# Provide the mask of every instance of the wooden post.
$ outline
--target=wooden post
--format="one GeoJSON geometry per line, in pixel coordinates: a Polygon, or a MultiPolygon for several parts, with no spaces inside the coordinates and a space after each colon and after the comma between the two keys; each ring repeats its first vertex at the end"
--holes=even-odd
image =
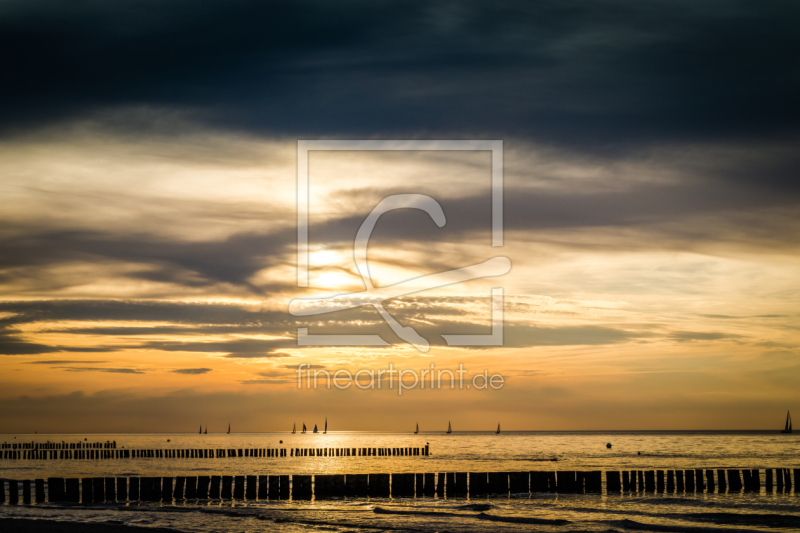
{"type": "Polygon", "coordinates": [[[782,492],[784,487],[784,480],[783,469],[781,468],[776,468],[775,470],[776,486],[778,492],[782,492]]]}
{"type": "Polygon", "coordinates": [[[82,498],[81,503],[88,504],[92,503],[93,498],[92,495],[92,478],[82,478],[81,482],[82,492],[82,498]]]}
{"type": "Polygon", "coordinates": [[[652,469],[644,472],[645,478],[645,492],[655,492],[655,473],[652,469]]]}
{"type": "Polygon", "coordinates": [[[445,473],[440,472],[437,474],[435,494],[439,498],[445,498],[445,473]]]}
{"type": "Polygon", "coordinates": [[[424,474],[420,473],[415,474],[415,485],[416,489],[415,493],[416,497],[420,498],[424,496],[424,474]]]}
{"type": "Polygon", "coordinates": [[[488,474],[488,493],[493,495],[507,498],[509,493],[509,472],[492,472],[488,474]]]}
{"type": "MultiPolygon", "coordinates": [[[[512,472],[510,475],[510,492],[513,494],[528,494],[530,491],[530,472],[512,472]]],[[[541,481],[539,481],[540,485],[541,481]]]]}
{"type": "Polygon", "coordinates": [[[355,479],[356,496],[363,497],[368,496],[369,492],[369,478],[368,474],[356,474],[355,479]]]}
{"type": "Polygon", "coordinates": [[[695,469],[695,473],[696,491],[699,492],[704,492],[705,488],[704,480],[703,471],[702,469],[695,469]]]}
{"type": "Polygon", "coordinates": [[[575,491],[574,487],[576,483],[576,473],[573,471],[559,471],[556,473],[557,479],[557,489],[558,493],[571,493],[575,491]]]}
{"type": "Polygon", "coordinates": [[[269,476],[265,475],[258,475],[258,499],[264,501],[269,500],[269,476]]]}
{"type": "Polygon", "coordinates": [[[245,499],[250,500],[257,500],[257,476],[250,475],[245,477],[246,484],[245,499]]]}
{"type": "Polygon", "coordinates": [[[742,483],[740,478],[740,474],[738,469],[728,469],[727,474],[730,490],[732,492],[738,492],[742,490],[742,483]]]}
{"type": "Polygon", "coordinates": [[[710,492],[714,492],[715,489],[714,472],[712,469],[707,469],[705,473],[706,473],[706,479],[707,491],[710,492]]]}
{"type": "Polygon", "coordinates": [[[549,493],[553,493],[557,492],[557,484],[556,473],[553,471],[549,471],[545,473],[547,477],[548,489],[547,489],[549,493]]]}
{"type": "Polygon", "coordinates": [[[13,504],[15,505],[19,503],[19,491],[18,482],[15,480],[9,480],[9,504],[13,504]]]}
{"type": "Polygon", "coordinates": [[[466,472],[455,472],[455,492],[454,496],[459,497],[466,497],[468,493],[468,480],[466,472]]]}
{"type": "Polygon", "coordinates": [[[637,470],[638,486],[638,491],[640,492],[644,492],[645,488],[644,475],[644,471],[639,470],[638,472],[637,470]]]}
{"type": "Polygon", "coordinates": [[[29,479],[26,479],[22,481],[23,487],[23,504],[31,504],[31,483],[29,479]]]}
{"type": "Polygon", "coordinates": [[[686,492],[695,492],[694,474],[694,470],[685,470],[686,482],[686,492]]]}
{"type": "Polygon", "coordinates": [[[669,470],[668,472],[667,470],[667,489],[666,489],[668,493],[674,493],[675,491],[675,473],[673,470],[669,470]]]}
{"type": "Polygon", "coordinates": [[[128,500],[128,490],[127,481],[128,481],[126,477],[117,477],[116,480],[116,493],[117,501],[124,502],[128,500]]]}
{"type": "Polygon", "coordinates": [[[717,482],[719,489],[718,488],[719,493],[725,493],[727,489],[726,475],[726,471],[723,469],[717,469],[717,482]]]}
{"type": "Polygon", "coordinates": [[[46,501],[45,491],[44,484],[44,479],[35,479],[35,499],[36,503],[45,503],[46,501]]]}
{"type": "MultiPolygon", "coordinates": [[[[380,473],[376,474],[369,474],[368,479],[368,487],[370,497],[374,497],[387,498],[396,496],[394,493],[394,487],[395,475],[391,475],[391,485],[390,482],[390,474],[386,473],[380,473]]],[[[405,476],[410,476],[410,483],[411,493],[408,497],[413,497],[414,493],[414,474],[405,474],[405,476]]],[[[407,478],[404,482],[408,484],[407,478]]]]}
{"type": "Polygon", "coordinates": [[[607,494],[613,494],[621,492],[620,473],[619,471],[606,471],[606,486],[607,494]]]}
{"type": "Polygon", "coordinates": [[[279,483],[279,492],[281,500],[289,500],[291,495],[291,487],[290,482],[289,475],[281,475],[279,483]]]}
{"type": "Polygon", "coordinates": [[[48,490],[49,501],[54,503],[59,502],[66,502],[65,483],[64,478],[48,478],[47,482],[48,490]]]}
{"type": "Polygon", "coordinates": [[[772,492],[773,488],[773,473],[772,469],[768,468],[769,469],[765,469],[765,488],[767,492],[772,492]]]}
{"type": "Polygon", "coordinates": [[[785,468],[784,470],[783,468],[784,474],[784,478],[785,482],[786,492],[790,492],[792,487],[791,471],[787,468],[785,468]]]}
{"type": "Polygon", "coordinates": [[[758,469],[752,469],[751,471],[752,491],[760,493],[761,489],[761,482],[760,473],[758,469]]]}
{"type": "Polygon", "coordinates": [[[333,475],[327,474],[329,475],[314,475],[314,496],[315,500],[320,500],[330,498],[332,495],[333,475]]]}
{"type": "Polygon", "coordinates": [[[414,474],[400,473],[400,474],[391,474],[391,496],[394,498],[414,498],[414,474]]]}
{"type": "Polygon", "coordinates": [[[167,502],[171,502],[173,495],[173,480],[172,475],[168,477],[162,477],[162,484],[161,497],[162,501],[167,502]]]}
{"type": "Polygon", "coordinates": [[[111,477],[107,477],[104,479],[105,491],[105,500],[111,502],[116,501],[116,482],[115,478],[111,477]]]}
{"type": "Polygon", "coordinates": [[[310,500],[312,497],[312,475],[292,475],[292,500],[310,500]]]}
{"type": "Polygon", "coordinates": [[[622,489],[625,493],[631,490],[630,485],[629,471],[622,471],[622,489]]]}
{"type": "Polygon", "coordinates": [[[269,483],[269,493],[268,500],[280,500],[280,477],[276,475],[268,475],[269,483]]]}
{"type": "Polygon", "coordinates": [[[183,476],[177,476],[175,480],[175,486],[174,490],[173,497],[175,501],[183,500],[185,493],[185,484],[186,478],[183,476]]]}
{"type": "Polygon", "coordinates": [[[752,486],[751,471],[746,469],[741,472],[745,492],[749,492],[752,490],[752,486]]]}
{"type": "Polygon", "coordinates": [[[436,473],[432,472],[425,472],[425,486],[422,493],[424,497],[425,496],[431,498],[436,495],[436,473]]]}
{"type": "Polygon", "coordinates": [[[233,495],[232,492],[233,476],[222,476],[222,485],[221,498],[224,500],[231,500],[233,495]]]}
{"type": "Polygon", "coordinates": [[[94,502],[100,503],[105,501],[104,478],[93,478],[93,492],[94,502]]]}
{"type": "Polygon", "coordinates": [[[528,473],[529,485],[529,489],[531,493],[544,493],[550,491],[549,481],[547,472],[539,471],[532,471],[528,473]]]}
{"type": "Polygon", "coordinates": [[[197,490],[198,478],[195,476],[187,476],[185,479],[185,494],[184,498],[188,500],[193,500],[197,499],[198,495],[197,490]]]}
{"type": "MultiPolygon", "coordinates": [[[[138,501],[140,498],[140,478],[136,477],[132,477],[129,481],[129,501],[138,501]]],[[[69,499],[70,479],[67,479],[67,489],[68,501],[69,499]]]]}
{"type": "Polygon", "coordinates": [[[656,489],[658,493],[663,493],[665,490],[665,474],[663,470],[656,470],[656,489]]]}
{"type": "Polygon", "coordinates": [[[332,487],[331,491],[332,495],[339,497],[343,497],[345,494],[345,474],[334,474],[333,476],[332,487]]]}
{"type": "Polygon", "coordinates": [[[234,483],[233,498],[237,500],[243,500],[245,495],[245,476],[234,476],[234,483]]]}
{"type": "Polygon", "coordinates": [[[220,499],[221,492],[220,488],[221,484],[221,477],[213,475],[211,477],[211,482],[209,496],[210,499],[220,499]]]}
{"type": "Polygon", "coordinates": [[[468,474],[468,492],[470,499],[485,498],[488,496],[489,487],[488,478],[488,473],[484,472],[477,473],[473,472],[468,474]]]}

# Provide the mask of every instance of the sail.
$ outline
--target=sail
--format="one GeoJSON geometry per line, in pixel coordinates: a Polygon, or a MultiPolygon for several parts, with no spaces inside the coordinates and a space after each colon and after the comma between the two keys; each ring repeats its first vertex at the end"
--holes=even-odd
{"type": "Polygon", "coordinates": [[[202,424],[199,429],[199,434],[202,434],[202,424]]]}
{"type": "Polygon", "coordinates": [[[447,432],[448,434],[452,433],[452,430],[450,422],[448,422],[448,428],[447,432]]]}
{"type": "Polygon", "coordinates": [[[500,424],[498,422],[498,428],[497,426],[496,434],[500,434],[501,430],[500,428],[500,424]]]}
{"type": "Polygon", "coordinates": [[[296,423],[294,423],[293,426],[292,434],[295,434],[296,432],[296,423]]]}
{"type": "Polygon", "coordinates": [[[315,424],[313,431],[313,433],[318,433],[317,425],[315,424]]]}
{"type": "Polygon", "coordinates": [[[414,433],[417,434],[419,433],[419,427],[417,422],[416,428],[414,433]]]}
{"type": "Polygon", "coordinates": [[[230,422],[229,425],[227,433],[230,434],[231,429],[230,422]]]}
{"type": "Polygon", "coordinates": [[[325,420],[325,427],[324,432],[326,435],[327,431],[327,417],[325,420]]]}
{"type": "Polygon", "coordinates": [[[305,423],[303,423],[302,429],[302,433],[305,433],[307,431],[305,423]]]}

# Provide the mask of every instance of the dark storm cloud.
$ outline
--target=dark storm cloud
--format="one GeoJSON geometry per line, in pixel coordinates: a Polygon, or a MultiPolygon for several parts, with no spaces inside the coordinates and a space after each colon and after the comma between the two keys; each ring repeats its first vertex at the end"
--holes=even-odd
{"type": "Polygon", "coordinates": [[[222,126],[290,134],[352,135],[419,133],[525,137],[541,141],[590,146],[619,143],[797,134],[800,112],[795,100],[800,88],[800,69],[794,53],[800,46],[800,6],[795,2],[622,2],[611,0],[596,2],[261,2],[98,2],[62,3],[36,1],[5,4],[0,12],[0,45],[5,82],[0,89],[0,126],[6,130],[133,104],[188,110],[197,119],[222,126]]]}
{"type": "Polygon", "coordinates": [[[23,234],[0,241],[0,269],[78,261],[109,259],[152,265],[153,269],[136,272],[128,275],[135,279],[177,283],[189,287],[207,285],[217,282],[224,282],[248,286],[247,278],[258,270],[275,264],[288,245],[296,241],[296,232],[280,231],[270,234],[241,233],[218,241],[202,242],[188,242],[144,234],[131,234],[123,235],[98,231],[54,231],[38,232],[34,231],[30,234],[23,234]]]}

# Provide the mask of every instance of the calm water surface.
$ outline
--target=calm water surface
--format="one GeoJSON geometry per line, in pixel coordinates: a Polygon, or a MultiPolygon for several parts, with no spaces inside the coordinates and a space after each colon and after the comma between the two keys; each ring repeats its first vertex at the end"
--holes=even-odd
{"type": "MultiPolygon", "coordinates": [[[[490,433],[410,434],[331,432],[326,435],[275,433],[243,434],[215,434],[1,435],[0,442],[117,441],[118,448],[171,448],[422,447],[429,442],[431,457],[315,457],[201,459],[128,459],[110,460],[0,461],[0,476],[11,479],[70,477],[291,474],[476,471],[675,469],[704,468],[800,468],[800,437],[769,432],[576,432],[572,433],[510,432],[497,436],[490,433]]],[[[560,495],[540,494],[487,499],[358,499],[317,502],[190,502],[175,505],[145,504],[62,506],[51,504],[0,506],[0,515],[77,521],[118,522],[191,531],[370,531],[376,529],[418,531],[530,531],[625,530],[701,532],[707,530],[800,531],[800,494],[789,493],[691,494],[560,495]],[[541,522],[555,519],[563,523],[541,522]]]]}

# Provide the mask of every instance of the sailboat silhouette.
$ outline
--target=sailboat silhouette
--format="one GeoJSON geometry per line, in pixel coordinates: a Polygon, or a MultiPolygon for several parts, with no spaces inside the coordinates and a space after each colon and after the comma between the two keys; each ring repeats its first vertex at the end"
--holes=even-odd
{"type": "Polygon", "coordinates": [[[496,435],[499,435],[501,431],[499,422],[498,425],[496,432],[496,435]]]}
{"type": "Polygon", "coordinates": [[[449,420],[448,425],[448,429],[446,433],[449,434],[453,433],[452,432],[452,428],[449,420]]]}
{"type": "Polygon", "coordinates": [[[313,433],[318,433],[317,425],[315,424],[313,431],[313,433]]]}
{"type": "Polygon", "coordinates": [[[296,433],[296,423],[293,423],[293,429],[291,433],[294,434],[296,433]]]}
{"type": "Polygon", "coordinates": [[[227,434],[230,434],[231,430],[231,426],[229,422],[229,426],[228,429],[227,434]]]}
{"type": "Polygon", "coordinates": [[[202,434],[202,424],[199,429],[199,434],[202,434]]]}
{"type": "Polygon", "coordinates": [[[323,434],[327,434],[327,417],[325,420],[325,428],[323,434]]]}
{"type": "Polygon", "coordinates": [[[204,432],[204,434],[207,434],[208,433],[207,428],[207,424],[204,432]]]}
{"type": "Polygon", "coordinates": [[[787,409],[787,416],[785,425],[785,429],[780,432],[783,434],[791,434],[792,432],[792,421],[790,415],[790,413],[787,409]]]}
{"type": "Polygon", "coordinates": [[[303,423],[302,428],[301,434],[305,434],[307,430],[306,431],[306,427],[305,423],[303,423]]]}
{"type": "Polygon", "coordinates": [[[416,426],[416,430],[415,428],[414,434],[418,434],[419,432],[419,427],[417,422],[416,426]]]}

